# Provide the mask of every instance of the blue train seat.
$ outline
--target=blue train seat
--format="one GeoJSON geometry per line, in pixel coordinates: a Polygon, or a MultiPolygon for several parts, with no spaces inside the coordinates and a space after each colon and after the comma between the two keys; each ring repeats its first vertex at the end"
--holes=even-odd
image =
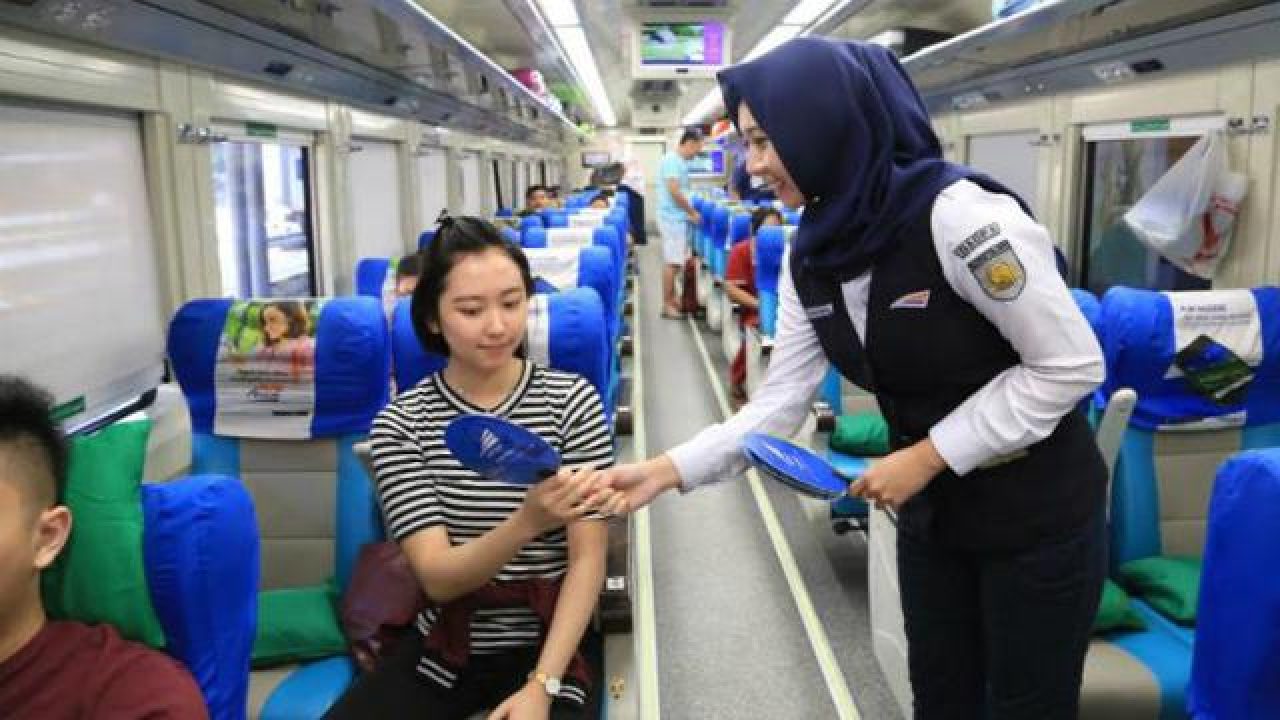
{"type": "Polygon", "coordinates": [[[761,332],[768,337],[773,337],[776,327],[778,304],[778,285],[782,263],[789,236],[786,228],[782,226],[762,227],[757,237],[755,273],[756,287],[759,294],[761,332]]]}
{"type": "MultiPolygon", "coordinates": [[[[1111,289],[1102,300],[1097,325],[1108,369],[1101,396],[1107,397],[1121,388],[1132,388],[1139,397],[1121,443],[1111,490],[1110,543],[1113,571],[1122,576],[1127,562],[1176,557],[1200,558],[1204,549],[1210,493],[1219,464],[1242,448],[1280,446],[1280,290],[1270,288],[1174,293],[1163,293],[1119,287],[1111,289]],[[1212,384],[1193,384],[1181,368],[1222,367],[1226,347],[1238,355],[1253,375],[1240,397],[1228,392],[1214,401],[1212,384]],[[1188,356],[1199,347],[1206,352],[1188,356]]],[[[1147,677],[1147,682],[1128,692],[1128,717],[1185,718],[1192,650],[1197,634],[1193,620],[1180,623],[1163,615],[1139,593],[1132,605],[1149,625],[1146,631],[1117,633],[1104,638],[1111,647],[1098,652],[1098,658],[1110,653],[1111,667],[1096,670],[1091,677],[1118,676],[1120,663],[1137,661],[1140,671],[1129,675],[1147,677]]],[[[1101,701],[1091,690],[1087,668],[1083,703],[1101,701]]]]}
{"type": "Polygon", "coordinates": [[[762,228],[756,239],[756,250],[755,277],[759,303],[759,328],[748,328],[744,333],[746,348],[747,392],[752,394],[763,378],[766,359],[771,349],[776,327],[778,304],[778,282],[788,237],[786,228],[775,226],[762,228]]]}
{"type": "Polygon", "coordinates": [[[166,651],[184,664],[198,684],[212,720],[242,720],[246,715],[250,685],[248,669],[252,651],[257,612],[259,539],[253,502],[243,485],[231,477],[219,475],[191,475],[160,483],[148,483],[140,486],[144,520],[143,549],[150,598],[165,635],[166,651]]]}
{"type": "Polygon", "coordinates": [[[592,288],[601,299],[606,333],[610,350],[609,371],[606,383],[608,391],[602,398],[611,413],[617,406],[619,384],[621,372],[619,355],[616,351],[620,339],[621,317],[620,295],[615,289],[617,278],[614,269],[612,255],[608,249],[599,245],[580,248],[533,248],[525,250],[539,292],[556,292],[579,287],[592,288]]]}
{"type": "Polygon", "coordinates": [[[519,230],[521,234],[527,229],[536,227],[539,228],[545,227],[545,224],[540,214],[532,214],[521,218],[519,226],[519,230]]]}
{"type": "MultiPolygon", "coordinates": [[[[253,316],[229,298],[193,300],[178,310],[170,326],[168,353],[190,410],[193,438],[192,472],[237,476],[254,497],[261,540],[261,602],[273,590],[320,587],[332,581],[339,594],[346,588],[359,547],[383,536],[372,484],[352,447],[366,437],[374,416],[389,401],[390,345],[386,319],[378,299],[354,296],[303,302],[318,302],[308,384],[306,357],[266,363],[260,378],[237,381],[237,375],[263,359],[240,351],[247,336],[251,348],[255,344],[253,316]],[[295,371],[293,363],[300,363],[296,382],[275,379],[295,371]],[[252,402],[265,396],[274,402],[252,402]]],[[[301,666],[255,671],[250,679],[249,706],[251,718],[318,718],[349,685],[355,668],[345,652],[301,666]]]]}
{"type": "Polygon", "coordinates": [[[436,230],[425,230],[419,236],[417,246],[419,250],[425,249],[433,241],[436,234],[436,230]]]}
{"type": "Polygon", "coordinates": [[[1229,460],[1219,471],[1210,502],[1190,685],[1188,692],[1188,712],[1195,718],[1222,720],[1280,717],[1280,574],[1274,571],[1280,563],[1280,540],[1275,531],[1280,525],[1280,449],[1247,451],[1229,460]]]}
{"type": "Polygon", "coordinates": [[[612,227],[600,226],[593,228],[568,228],[532,229],[525,233],[522,239],[524,248],[559,248],[564,247],[577,248],[593,245],[608,247],[614,260],[615,286],[618,308],[624,300],[627,251],[623,237],[612,227]]]}
{"type": "MultiPolygon", "coordinates": [[[[609,369],[611,358],[604,317],[604,305],[597,293],[589,288],[574,288],[554,293],[534,296],[530,301],[528,325],[526,331],[526,345],[529,359],[547,366],[579,374],[591,382],[603,399],[608,397],[609,369]]],[[[399,388],[408,388],[447,365],[447,358],[424,350],[413,331],[408,299],[401,299],[393,316],[392,345],[399,388]]]]}
{"type": "Polygon", "coordinates": [[[569,213],[564,210],[544,210],[539,212],[543,218],[545,227],[550,228],[559,228],[568,227],[568,219],[569,213]]]}

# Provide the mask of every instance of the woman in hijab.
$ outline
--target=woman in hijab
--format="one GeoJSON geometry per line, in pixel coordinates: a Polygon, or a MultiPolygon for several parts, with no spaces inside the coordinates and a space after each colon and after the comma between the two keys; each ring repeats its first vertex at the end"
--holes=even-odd
{"type": "Polygon", "coordinates": [[[754,430],[788,437],[798,430],[830,362],[851,381],[874,393],[890,428],[893,451],[851,484],[851,493],[898,512],[898,565],[916,718],[1075,718],[1084,657],[1103,579],[1105,468],[1077,403],[1103,380],[1102,352],[1055,265],[1054,243],[1010,190],[969,168],[944,161],[921,99],[893,55],[873,45],[801,37],[718,76],[728,112],[748,144],[748,166],[787,206],[805,208],[779,282],[779,319],[770,366],[762,386],[736,415],[656,458],[606,471],[613,486],[625,490],[634,510],[667,489],[689,490],[745,472],[740,440],[754,430]]]}

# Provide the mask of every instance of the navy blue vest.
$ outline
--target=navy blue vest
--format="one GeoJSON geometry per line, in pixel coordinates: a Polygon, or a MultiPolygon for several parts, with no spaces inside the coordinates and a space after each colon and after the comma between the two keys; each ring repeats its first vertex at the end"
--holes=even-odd
{"type": "MultiPolygon", "coordinates": [[[[845,308],[840,283],[810,274],[793,261],[790,267],[798,295],[830,361],[850,381],[875,394],[890,429],[892,447],[899,450],[927,437],[929,429],[995,376],[1018,363],[1020,357],[991,323],[952,289],[941,270],[927,214],[902,233],[893,248],[875,261],[868,300],[865,349],[845,308]]],[[[996,464],[988,464],[960,477],[947,469],[900,510],[898,530],[956,547],[980,550],[1019,549],[1079,528],[1103,509],[1107,473],[1086,419],[1078,409],[1066,414],[1049,437],[996,464]]]]}

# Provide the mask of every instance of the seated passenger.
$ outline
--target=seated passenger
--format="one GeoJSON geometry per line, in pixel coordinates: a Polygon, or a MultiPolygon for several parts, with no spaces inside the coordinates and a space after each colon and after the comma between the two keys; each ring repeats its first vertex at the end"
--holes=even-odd
{"type": "Polygon", "coordinates": [[[551,207],[549,195],[546,187],[542,185],[532,185],[525,191],[525,207],[517,214],[520,218],[535,214],[539,211],[551,207]]]}
{"type": "Polygon", "coordinates": [[[395,292],[396,298],[412,296],[417,285],[420,271],[420,259],[417,253],[403,255],[396,264],[395,292]]]}
{"type": "MultiPolygon", "coordinates": [[[[751,216],[751,236],[745,241],[737,243],[731,250],[725,272],[725,290],[730,300],[741,308],[740,324],[742,328],[759,326],[758,295],[755,285],[755,238],[761,227],[769,225],[781,225],[784,221],[779,211],[771,207],[757,208],[751,216]]],[[[730,378],[731,400],[736,407],[747,402],[746,381],[746,345],[742,344],[730,365],[730,378]]]]}
{"type": "Polygon", "coordinates": [[[499,707],[496,718],[595,718],[601,678],[593,677],[579,650],[604,581],[607,530],[603,514],[623,510],[613,490],[599,487],[597,470],[613,464],[612,442],[599,395],[585,378],[528,362],[522,350],[533,280],[524,253],[482,220],[466,217],[443,220],[435,241],[422,255],[422,276],[410,306],[415,330],[426,350],[448,356],[448,366],[397,397],[376,419],[370,436],[377,491],[389,535],[400,544],[430,603],[410,633],[336,703],[330,718],[394,718],[465,717],[484,708],[499,707]],[[443,431],[455,417],[472,413],[491,413],[520,424],[548,440],[561,455],[562,471],[529,489],[490,481],[462,467],[443,443],[443,431]]]}
{"type": "Polygon", "coordinates": [[[612,194],[605,190],[595,195],[589,202],[589,207],[595,209],[609,209],[609,199],[612,194]]]}
{"type": "Polygon", "coordinates": [[[61,432],[51,420],[52,402],[48,395],[26,381],[12,376],[0,376],[0,717],[48,720],[108,718],[207,718],[207,713],[201,693],[187,671],[172,658],[139,644],[126,641],[109,625],[92,626],[70,621],[48,622],[40,592],[41,572],[50,567],[61,552],[73,527],[70,510],[60,502],[68,465],[68,450],[61,432]]]}

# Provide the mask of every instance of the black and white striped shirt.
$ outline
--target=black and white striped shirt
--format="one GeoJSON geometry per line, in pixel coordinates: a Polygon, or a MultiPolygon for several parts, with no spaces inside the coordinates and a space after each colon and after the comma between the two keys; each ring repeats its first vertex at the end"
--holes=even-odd
{"type": "MultiPolygon", "coordinates": [[[[430,527],[445,526],[453,544],[460,545],[482,536],[516,511],[525,497],[526,489],[487,480],[460,465],[444,445],[444,429],[458,415],[485,412],[504,417],[543,437],[560,453],[563,468],[589,467],[604,468],[613,464],[613,448],[600,397],[591,384],[582,377],[526,362],[516,389],[496,408],[487,411],[471,404],[450,388],[438,372],[399,396],[376,417],[371,434],[372,454],[380,503],[392,538],[399,541],[430,527]]],[[[538,644],[541,628],[537,616],[528,608],[476,610],[471,623],[471,646],[473,654],[490,654],[538,644]]],[[[562,577],[567,570],[568,550],[566,531],[562,528],[543,534],[524,546],[493,579],[501,581],[562,577]]],[[[447,688],[454,685],[455,674],[424,656],[419,662],[418,671],[447,688]]],[[[434,609],[428,609],[418,617],[417,627],[425,636],[438,616],[434,609]]],[[[586,694],[566,680],[561,697],[583,702],[586,694]]]]}

